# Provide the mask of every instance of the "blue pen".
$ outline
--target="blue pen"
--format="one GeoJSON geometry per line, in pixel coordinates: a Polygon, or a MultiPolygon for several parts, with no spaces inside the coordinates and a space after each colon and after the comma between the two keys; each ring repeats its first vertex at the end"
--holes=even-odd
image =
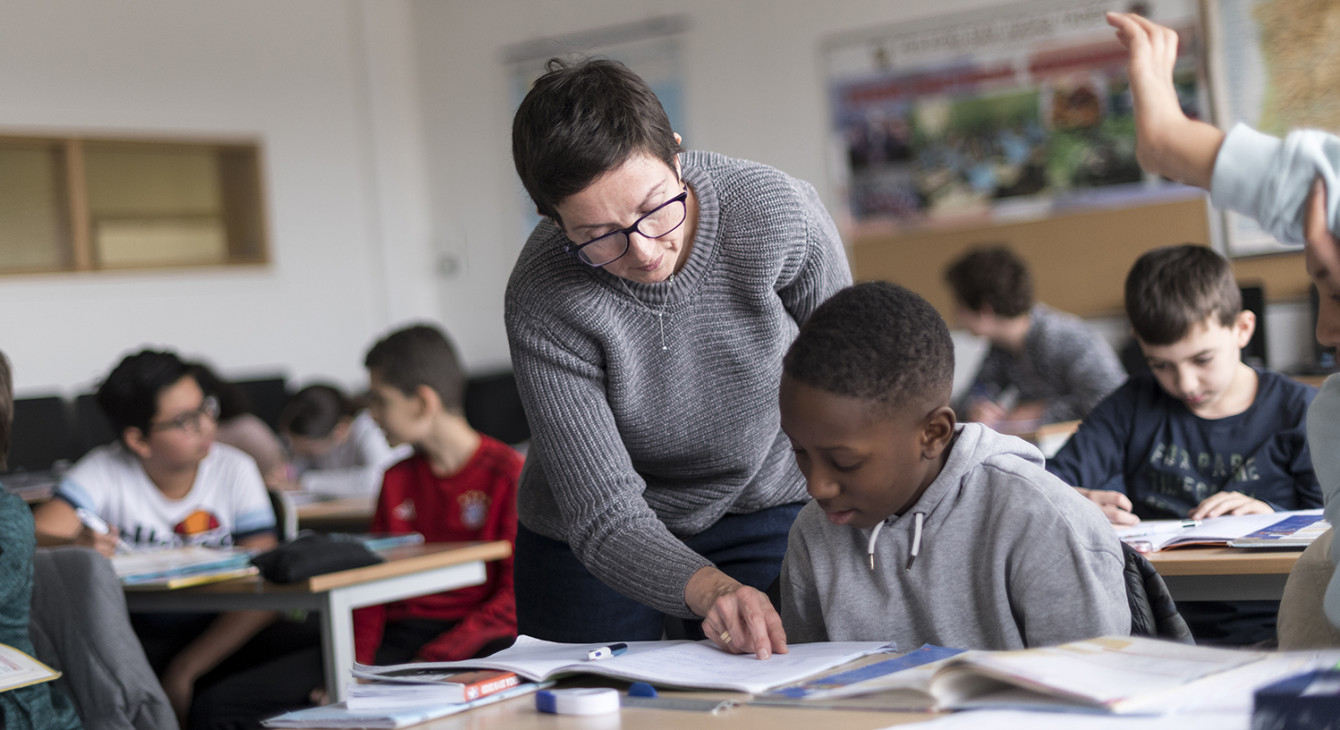
{"type": "Polygon", "coordinates": [[[628,647],[626,643],[614,643],[594,649],[589,651],[586,657],[588,661],[593,661],[606,659],[623,654],[627,651],[628,647]]]}

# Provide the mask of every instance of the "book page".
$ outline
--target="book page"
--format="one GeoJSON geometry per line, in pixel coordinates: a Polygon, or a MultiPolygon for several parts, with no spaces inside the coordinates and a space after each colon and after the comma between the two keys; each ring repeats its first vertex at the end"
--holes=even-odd
{"type": "Polygon", "coordinates": [[[0,644],[0,691],[5,691],[58,678],[61,674],[16,648],[5,644],[0,644]]]}
{"type": "MultiPolygon", "coordinates": [[[[1056,646],[1005,652],[982,652],[960,660],[951,659],[945,671],[952,677],[951,668],[966,667],[977,673],[1026,689],[1118,711],[1125,701],[1148,701],[1153,697],[1171,692],[1193,681],[1262,659],[1266,653],[1229,649],[1209,648],[1139,637],[1104,637],[1056,646]]],[[[931,686],[934,693],[939,697],[938,678],[931,686]]],[[[973,698],[973,706],[981,706],[980,698],[973,698]]]]}
{"type": "Polygon", "coordinates": [[[376,667],[355,664],[353,676],[375,678],[378,673],[408,667],[437,668],[483,668],[506,669],[535,681],[566,673],[584,673],[682,687],[732,690],[755,693],[785,684],[793,683],[851,660],[886,650],[883,642],[825,642],[789,645],[787,654],[775,654],[767,660],[760,660],[751,654],[739,655],[726,653],[707,641],[661,641],[627,642],[628,652],[610,659],[585,661],[586,652],[600,645],[549,642],[522,635],[511,648],[483,659],[376,667]]]}

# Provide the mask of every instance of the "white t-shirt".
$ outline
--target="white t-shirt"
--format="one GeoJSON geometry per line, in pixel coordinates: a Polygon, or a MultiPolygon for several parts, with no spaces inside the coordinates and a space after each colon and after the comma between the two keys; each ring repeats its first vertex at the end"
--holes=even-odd
{"type": "Polygon", "coordinates": [[[376,495],[380,489],[383,473],[390,466],[410,456],[413,452],[412,447],[403,444],[394,448],[389,445],[383,432],[365,409],[359,412],[351,423],[349,437],[325,454],[311,459],[295,458],[292,462],[299,478],[303,492],[339,496],[376,495]]]}
{"type": "Polygon", "coordinates": [[[254,461],[239,449],[216,442],[201,462],[192,489],[182,499],[170,500],[154,485],[135,456],[118,442],[95,448],[79,460],[64,476],[56,495],[76,507],[89,509],[120,530],[122,537],[135,546],[160,546],[200,545],[223,547],[259,533],[274,532],[276,528],[275,516],[259,470],[254,461]]]}

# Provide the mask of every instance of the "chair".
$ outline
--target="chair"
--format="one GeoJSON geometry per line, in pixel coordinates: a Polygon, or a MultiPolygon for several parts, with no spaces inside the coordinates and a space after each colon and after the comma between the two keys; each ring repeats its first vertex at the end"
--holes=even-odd
{"type": "Polygon", "coordinates": [[[524,408],[518,392],[514,374],[509,371],[472,377],[467,380],[464,396],[464,409],[467,422],[478,431],[510,445],[518,445],[530,439],[530,431],[524,408]]]}
{"type": "Polygon", "coordinates": [[[1331,624],[1323,609],[1323,600],[1327,586],[1335,572],[1330,556],[1334,527],[1316,539],[1299,557],[1288,577],[1280,603],[1277,627],[1280,650],[1289,651],[1340,647],[1340,629],[1331,624]]]}
{"type": "Polygon", "coordinates": [[[278,537],[281,542],[291,541],[298,534],[298,518],[297,509],[291,497],[284,490],[275,488],[267,488],[268,495],[275,514],[278,537]]]}
{"type": "Polygon", "coordinates": [[[75,444],[78,455],[82,456],[95,447],[110,443],[118,439],[118,435],[96,401],[96,394],[86,393],[76,397],[74,410],[75,428],[75,444]]]}
{"type": "Polygon", "coordinates": [[[73,427],[68,407],[64,399],[58,395],[15,399],[13,405],[12,440],[8,457],[8,467],[11,472],[40,472],[52,470],[77,458],[73,427]]]}
{"type": "Polygon", "coordinates": [[[91,549],[79,547],[36,549],[33,559],[34,577],[29,629],[37,659],[64,673],[56,682],[72,698],[86,730],[153,730],[178,728],[176,716],[130,624],[123,589],[109,561],[91,549]]]}

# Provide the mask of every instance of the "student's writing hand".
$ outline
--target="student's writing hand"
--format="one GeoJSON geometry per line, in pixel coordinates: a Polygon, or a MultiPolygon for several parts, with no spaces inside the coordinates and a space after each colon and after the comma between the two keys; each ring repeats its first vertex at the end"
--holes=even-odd
{"type": "Polygon", "coordinates": [[[702,625],[704,634],[724,650],[733,653],[753,653],[760,659],[767,659],[774,653],[788,653],[786,641],[780,618],[765,593],[741,584],[714,567],[709,566],[700,569],[691,577],[685,591],[686,602],[695,613],[705,618],[702,625]]]}
{"type": "Polygon", "coordinates": [[[1181,109],[1173,81],[1173,73],[1177,57],[1178,37],[1176,32],[1133,13],[1109,13],[1105,14],[1107,22],[1116,29],[1118,40],[1129,50],[1128,73],[1134,106],[1137,135],[1136,155],[1139,163],[1145,170],[1206,189],[1210,186],[1215,156],[1223,139],[1223,133],[1210,125],[1189,119],[1181,109]]]}
{"type": "Polygon", "coordinates": [[[1239,492],[1218,492],[1212,495],[1197,506],[1189,515],[1192,519],[1203,519],[1227,515],[1268,514],[1274,512],[1273,508],[1268,504],[1239,492]]]}
{"type": "Polygon", "coordinates": [[[114,525],[108,532],[103,533],[86,526],[82,526],[72,542],[76,545],[90,547],[107,557],[113,557],[116,552],[118,531],[114,525]]]}
{"type": "Polygon", "coordinates": [[[1090,489],[1074,487],[1079,493],[1100,507],[1107,519],[1115,526],[1128,526],[1140,523],[1140,518],[1132,513],[1133,506],[1128,497],[1120,492],[1109,490],[1090,489]]]}

